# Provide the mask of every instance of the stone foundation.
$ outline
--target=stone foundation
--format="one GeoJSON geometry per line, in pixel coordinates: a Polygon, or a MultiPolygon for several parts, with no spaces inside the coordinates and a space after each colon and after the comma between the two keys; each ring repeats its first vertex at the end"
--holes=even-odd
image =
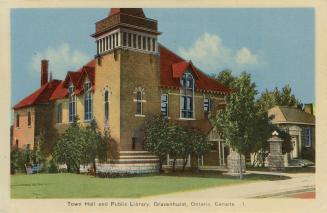
{"type": "MultiPolygon", "coordinates": [[[[227,162],[228,174],[233,175],[233,174],[238,175],[239,175],[240,171],[240,156],[238,152],[233,151],[228,155],[227,160],[227,162]]],[[[242,172],[245,173],[245,156],[243,155],[241,155],[242,168],[242,172]]]]}

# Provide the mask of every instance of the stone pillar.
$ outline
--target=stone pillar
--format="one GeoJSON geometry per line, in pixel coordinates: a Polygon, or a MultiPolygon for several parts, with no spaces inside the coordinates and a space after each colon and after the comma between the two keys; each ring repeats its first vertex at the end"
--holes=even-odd
{"type": "MultiPolygon", "coordinates": [[[[239,153],[233,150],[231,150],[231,151],[227,158],[227,162],[228,174],[233,175],[239,175],[240,171],[240,157],[239,153]]],[[[241,155],[242,168],[242,172],[245,173],[245,156],[243,155],[241,155]]]]}
{"type": "Polygon", "coordinates": [[[273,135],[268,141],[270,145],[270,152],[268,156],[268,166],[271,172],[272,171],[283,171],[284,169],[284,157],[282,153],[282,144],[283,140],[277,136],[279,134],[274,132],[273,135]]]}

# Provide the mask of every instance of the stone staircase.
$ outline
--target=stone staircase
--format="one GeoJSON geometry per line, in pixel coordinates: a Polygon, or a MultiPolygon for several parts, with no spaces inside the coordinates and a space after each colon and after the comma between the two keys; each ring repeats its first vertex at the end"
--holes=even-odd
{"type": "Polygon", "coordinates": [[[120,154],[120,158],[118,159],[112,159],[108,162],[110,163],[98,165],[98,171],[100,172],[117,173],[140,174],[151,173],[155,173],[159,172],[159,164],[158,166],[159,161],[158,157],[146,151],[121,151],[120,154]]]}

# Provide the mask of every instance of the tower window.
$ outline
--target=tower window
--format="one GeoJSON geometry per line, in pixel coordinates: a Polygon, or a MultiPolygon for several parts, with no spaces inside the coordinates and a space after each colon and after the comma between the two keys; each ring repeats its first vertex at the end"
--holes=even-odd
{"type": "Polygon", "coordinates": [[[74,121],[76,114],[76,97],[74,89],[74,86],[71,84],[69,87],[69,122],[74,122],[74,121]]]}
{"type": "Polygon", "coordinates": [[[146,37],[143,37],[143,50],[146,50],[146,37]]]}
{"type": "Polygon", "coordinates": [[[30,128],[31,124],[31,114],[32,113],[28,112],[28,125],[30,128]]]}
{"type": "Polygon", "coordinates": [[[168,94],[162,94],[161,97],[161,112],[163,116],[167,117],[168,115],[168,94]]]}
{"type": "Polygon", "coordinates": [[[152,51],[155,52],[156,48],[156,39],[154,38],[152,38],[152,51]]]}
{"type": "Polygon", "coordinates": [[[109,92],[107,89],[104,94],[104,120],[106,125],[108,125],[109,121],[109,92]]]}
{"type": "Polygon", "coordinates": [[[87,121],[91,120],[92,118],[92,90],[91,83],[90,81],[86,81],[84,85],[84,89],[85,93],[84,98],[84,120],[87,121]]]}
{"type": "Polygon", "coordinates": [[[136,89],[134,93],[136,95],[136,99],[134,99],[134,101],[136,104],[136,115],[143,115],[143,103],[145,102],[144,97],[144,89],[139,87],[139,88],[136,89]]]}
{"type": "Polygon", "coordinates": [[[211,105],[210,107],[211,102],[209,98],[204,98],[204,112],[210,112],[211,110],[211,105]]]}
{"type": "Polygon", "coordinates": [[[109,49],[112,49],[112,35],[109,35],[109,49]]]}
{"type": "Polygon", "coordinates": [[[128,35],[128,47],[131,47],[132,45],[132,35],[130,32],[128,35]]]}
{"type": "Polygon", "coordinates": [[[148,36],[147,41],[148,46],[147,47],[148,51],[152,50],[151,49],[151,45],[150,47],[151,42],[151,38],[149,37],[148,36]]]}
{"type": "Polygon", "coordinates": [[[138,49],[141,49],[142,48],[141,43],[142,38],[139,34],[138,39],[138,49]]]}
{"type": "Polygon", "coordinates": [[[20,116],[18,113],[16,116],[16,127],[19,127],[20,125],[20,116]]]}
{"type": "Polygon", "coordinates": [[[125,32],[123,32],[123,46],[127,46],[127,33],[125,32]]]}
{"type": "Polygon", "coordinates": [[[136,48],[136,42],[137,44],[136,38],[136,34],[133,34],[133,48],[136,48]]]}
{"type": "Polygon", "coordinates": [[[112,34],[113,44],[112,48],[115,48],[115,36],[113,35],[112,34]]]}

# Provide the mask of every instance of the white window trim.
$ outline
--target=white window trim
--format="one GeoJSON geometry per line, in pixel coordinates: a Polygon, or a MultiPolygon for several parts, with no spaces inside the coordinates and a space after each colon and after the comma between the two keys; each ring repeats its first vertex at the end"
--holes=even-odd
{"type": "Polygon", "coordinates": [[[312,147],[312,138],[311,129],[309,128],[305,128],[305,147],[312,147]],[[310,143],[307,144],[307,131],[306,133],[307,129],[309,134],[309,141],[308,142],[310,143]]]}
{"type": "MultiPolygon", "coordinates": [[[[166,103],[167,105],[166,109],[167,108],[166,116],[164,117],[169,118],[169,97],[168,93],[164,93],[160,95],[163,96],[163,95],[166,96],[166,101],[167,99],[166,103]]],[[[160,107],[160,111],[161,111],[161,107],[162,101],[161,99],[160,107]]]]}
{"type": "Polygon", "coordinates": [[[134,94],[137,96],[137,93],[140,92],[141,94],[141,100],[139,100],[136,98],[133,99],[133,102],[136,104],[141,103],[141,113],[139,114],[138,115],[135,111],[135,116],[138,117],[143,117],[145,116],[143,110],[143,104],[147,101],[145,100],[144,99],[144,88],[138,87],[137,89],[136,87],[133,93],[134,94]]]}
{"type": "Polygon", "coordinates": [[[86,91],[85,89],[84,94],[84,122],[90,122],[93,118],[93,100],[92,87],[91,82],[87,77],[84,83],[84,90],[86,84],[90,84],[88,90],[86,91]],[[90,96],[89,99],[91,103],[90,105],[91,109],[90,108],[88,113],[90,113],[90,118],[86,119],[85,108],[86,96],[88,92],[90,96]]]}
{"type": "Polygon", "coordinates": [[[72,123],[74,122],[74,118],[77,114],[77,109],[76,98],[77,98],[75,94],[75,88],[73,84],[71,82],[68,89],[69,89],[69,96],[72,96],[73,96],[73,100],[72,103],[74,103],[74,112],[72,120],[70,120],[70,114],[69,107],[70,101],[70,97],[69,97],[68,104],[68,123],[72,123]],[[73,90],[72,94],[70,94],[70,88],[73,88],[73,90]]]}
{"type": "Polygon", "coordinates": [[[110,89],[106,86],[104,90],[103,91],[103,105],[104,109],[103,107],[104,111],[103,109],[104,126],[106,127],[109,127],[110,113],[110,89]],[[106,105],[105,97],[105,93],[108,92],[108,120],[106,120],[105,109],[105,103],[106,105]]]}

